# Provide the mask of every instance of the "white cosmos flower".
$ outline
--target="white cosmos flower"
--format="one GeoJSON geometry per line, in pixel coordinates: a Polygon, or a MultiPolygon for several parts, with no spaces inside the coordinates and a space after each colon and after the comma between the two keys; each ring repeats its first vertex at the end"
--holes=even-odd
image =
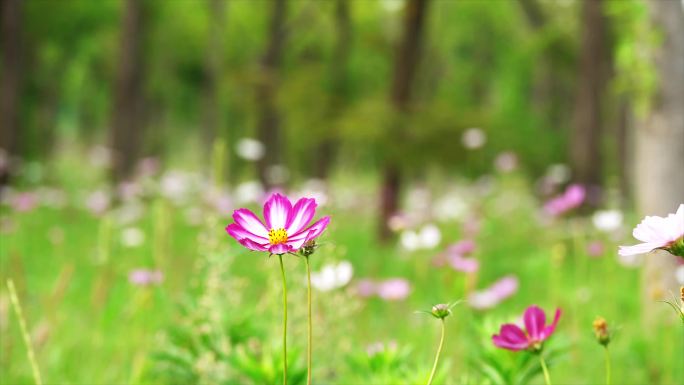
{"type": "Polygon", "coordinates": [[[643,243],[632,246],[620,246],[619,251],[619,255],[626,256],[647,253],[657,249],[666,249],[675,255],[683,256],[684,252],[684,204],[680,204],[676,214],[670,214],[666,217],[650,216],[645,217],[642,221],[633,231],[633,236],[643,243]]]}
{"type": "Polygon", "coordinates": [[[237,142],[236,151],[238,155],[242,158],[246,160],[252,161],[256,161],[262,158],[265,152],[264,145],[259,141],[255,139],[249,138],[242,138],[237,142]]]}
{"type": "Polygon", "coordinates": [[[623,221],[623,217],[622,213],[618,210],[601,210],[594,213],[592,217],[592,221],[594,225],[598,230],[606,232],[611,232],[620,228],[623,221]]]}
{"type": "Polygon", "coordinates": [[[145,240],[145,236],[144,232],[140,229],[136,227],[130,227],[123,230],[121,234],[121,240],[123,245],[127,247],[135,247],[139,246],[143,244],[145,240]]]}
{"type": "Polygon", "coordinates": [[[353,268],[350,262],[346,261],[342,261],[336,264],[331,264],[325,265],[320,271],[311,273],[311,283],[313,287],[320,291],[328,291],[343,287],[349,283],[353,275],[353,268]]]}

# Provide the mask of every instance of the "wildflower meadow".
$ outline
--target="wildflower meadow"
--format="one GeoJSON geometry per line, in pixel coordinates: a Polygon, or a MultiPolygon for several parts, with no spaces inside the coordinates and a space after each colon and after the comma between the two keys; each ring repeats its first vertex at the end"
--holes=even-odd
{"type": "Polygon", "coordinates": [[[137,0],[2,0],[0,60],[0,385],[101,384],[220,385],[236,384],[443,385],[682,384],[684,380],[684,66],[684,3],[678,0],[212,0],[183,1],[137,0]]]}

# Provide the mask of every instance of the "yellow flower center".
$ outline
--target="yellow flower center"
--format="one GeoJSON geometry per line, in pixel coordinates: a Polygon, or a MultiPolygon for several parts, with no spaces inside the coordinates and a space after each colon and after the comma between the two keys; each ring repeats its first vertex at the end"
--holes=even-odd
{"type": "Polygon", "coordinates": [[[281,228],[277,229],[271,229],[268,234],[269,239],[269,243],[272,245],[282,244],[287,242],[288,238],[288,236],[287,232],[284,228],[281,228]]]}

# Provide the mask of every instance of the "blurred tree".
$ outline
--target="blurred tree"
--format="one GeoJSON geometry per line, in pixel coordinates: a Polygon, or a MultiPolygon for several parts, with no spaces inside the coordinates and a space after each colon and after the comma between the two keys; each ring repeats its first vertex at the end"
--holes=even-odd
{"type": "MultiPolygon", "coordinates": [[[[410,0],[406,2],[403,26],[403,36],[396,53],[394,65],[394,71],[390,94],[390,100],[397,116],[391,123],[397,126],[393,128],[395,132],[390,138],[396,144],[401,142],[403,137],[402,117],[406,117],[410,112],[412,98],[413,82],[415,78],[420,57],[420,50],[423,36],[428,0],[410,0]]],[[[382,179],[381,183],[379,237],[381,241],[386,241],[391,237],[392,233],[388,223],[391,216],[397,213],[399,206],[399,199],[402,177],[399,154],[388,154],[382,169],[382,179]]]]}
{"type": "MultiPolygon", "coordinates": [[[[21,81],[21,40],[22,0],[4,0],[1,5],[2,35],[2,81],[0,85],[0,150],[5,150],[8,163],[10,157],[18,156],[18,150],[20,130],[19,111],[19,104],[21,81]]],[[[8,165],[0,166],[0,186],[7,184],[10,177],[10,170],[8,165]]]]}
{"type": "MultiPolygon", "coordinates": [[[[328,122],[333,121],[342,111],[347,101],[350,86],[347,67],[349,58],[351,31],[351,20],[348,0],[336,0],[335,15],[336,41],[332,57],[330,73],[330,99],[328,109],[328,122]]],[[[321,141],[317,150],[317,159],[314,171],[314,176],[323,179],[327,178],[329,170],[337,149],[335,144],[337,133],[330,128],[325,132],[325,136],[321,141]]]]}
{"type": "Polygon", "coordinates": [[[280,165],[283,160],[284,135],[282,133],[280,114],[276,102],[278,87],[279,68],[281,63],[286,35],[285,27],[286,7],[286,0],[273,0],[272,6],[267,47],[261,60],[256,89],[257,117],[257,131],[258,139],[265,145],[265,154],[257,163],[259,177],[263,185],[269,188],[282,183],[274,174],[274,166],[280,165]]]}
{"type": "Polygon", "coordinates": [[[142,143],[143,131],[145,125],[143,80],[144,76],[144,64],[142,48],[145,35],[145,2],[137,0],[126,0],[121,21],[121,34],[117,73],[114,90],[111,130],[111,144],[113,155],[112,180],[116,182],[123,180],[130,176],[134,169],[142,143]]]}
{"type": "MultiPolygon", "coordinates": [[[[650,13],[652,24],[661,29],[663,40],[655,56],[655,63],[659,84],[650,111],[638,124],[636,135],[635,167],[636,183],[635,194],[639,211],[645,215],[664,215],[674,212],[684,199],[684,107],[684,37],[684,14],[680,1],[651,1],[647,3],[650,13]]],[[[677,292],[677,283],[673,272],[677,266],[677,259],[664,252],[657,251],[658,255],[652,255],[645,259],[644,278],[644,315],[650,325],[655,321],[661,304],[655,302],[654,298],[660,299],[669,298],[669,291],[677,292]]]]}
{"type": "MultiPolygon", "coordinates": [[[[223,41],[222,37],[225,30],[225,23],[226,17],[225,12],[227,0],[208,0],[209,16],[209,27],[208,40],[205,58],[205,72],[203,88],[204,106],[204,140],[205,148],[211,148],[219,130],[221,120],[220,115],[221,109],[219,92],[222,67],[223,47],[223,41]]],[[[208,156],[210,151],[205,151],[208,156]]]]}
{"type": "Polygon", "coordinates": [[[581,41],[578,82],[570,147],[570,160],[574,181],[591,186],[600,186],[602,181],[601,152],[601,128],[604,123],[603,114],[605,93],[610,65],[610,61],[607,37],[606,18],[603,12],[603,0],[585,1],[581,3],[581,41]]]}

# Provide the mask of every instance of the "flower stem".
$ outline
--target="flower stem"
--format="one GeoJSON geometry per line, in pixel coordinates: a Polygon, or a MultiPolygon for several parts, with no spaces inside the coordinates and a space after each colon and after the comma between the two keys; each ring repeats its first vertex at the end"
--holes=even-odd
{"type": "Polygon", "coordinates": [[[550,377],[549,374],[548,369],[542,354],[541,353],[539,354],[541,366],[543,370],[544,377],[546,385],[551,385],[550,377]]]}
{"type": "Polygon", "coordinates": [[[17,316],[22,336],[27,349],[27,355],[32,369],[34,380],[36,385],[42,385],[42,381],[40,373],[32,346],[32,345],[23,314],[13,281],[10,279],[7,280],[7,285],[9,292],[11,302],[17,316]]]}
{"type": "Polygon", "coordinates": [[[434,378],[438,364],[439,359],[441,354],[444,341],[445,331],[445,323],[444,318],[440,318],[441,324],[441,335],[439,345],[436,354],[433,366],[428,380],[427,385],[431,384],[434,378]]]}
{"type": "Polygon", "coordinates": [[[606,344],[604,354],[605,352],[605,358],[606,378],[606,385],[610,385],[611,383],[611,358],[609,350],[607,345],[606,344]]]}
{"type": "Polygon", "coordinates": [[[283,348],[283,384],[286,385],[287,383],[287,288],[282,253],[279,258],[281,272],[283,287],[283,334],[282,338],[283,348]]]}
{"type": "Polygon", "coordinates": [[[312,328],[313,330],[312,321],[312,308],[311,271],[310,267],[309,258],[305,257],[307,273],[307,293],[308,315],[308,337],[307,356],[307,384],[311,385],[312,377],[312,328]]]}

